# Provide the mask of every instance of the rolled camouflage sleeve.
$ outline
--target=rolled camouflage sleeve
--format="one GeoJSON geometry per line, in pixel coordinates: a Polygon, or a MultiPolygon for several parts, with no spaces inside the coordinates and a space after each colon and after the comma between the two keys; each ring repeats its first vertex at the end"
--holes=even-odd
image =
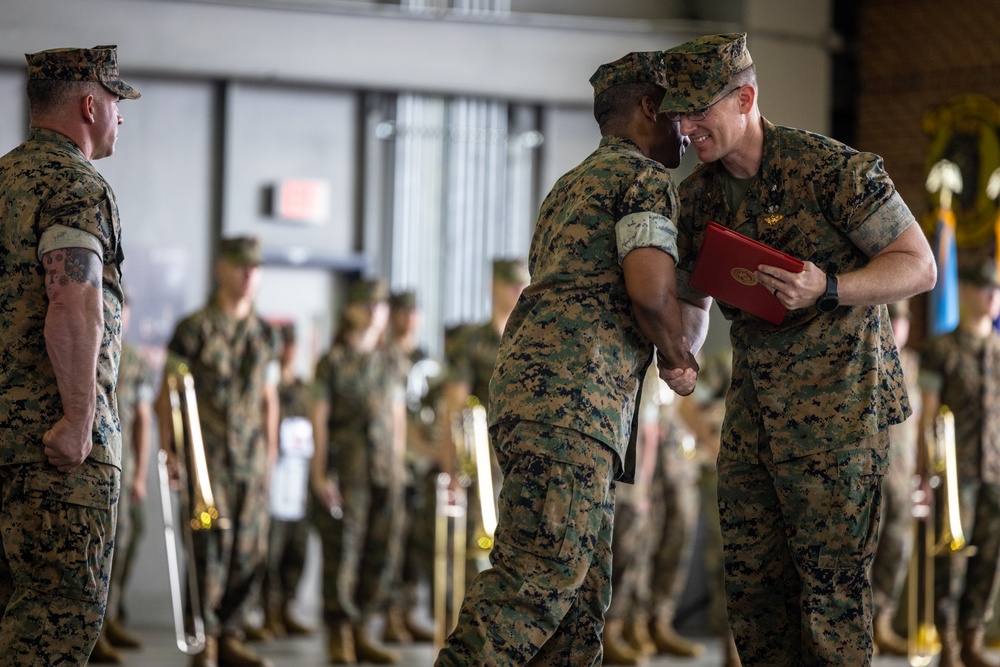
{"type": "Polygon", "coordinates": [[[99,257],[103,257],[103,248],[99,239],[89,232],[79,229],[62,225],[54,225],[45,230],[39,239],[38,252],[39,259],[48,252],[68,248],[83,248],[96,253],[99,257]]]}
{"type": "Polygon", "coordinates": [[[659,248],[670,255],[676,263],[678,259],[677,238],[677,232],[676,228],[670,219],[664,216],[649,212],[629,214],[617,222],[615,230],[618,254],[618,261],[620,265],[627,254],[636,248],[649,247],[659,248]]]}
{"type": "Polygon", "coordinates": [[[830,204],[833,219],[841,222],[842,230],[862,252],[871,258],[889,245],[914,221],[914,217],[896,190],[894,184],[883,168],[883,162],[881,158],[871,153],[862,152],[851,155],[843,169],[832,171],[839,179],[830,204]]]}

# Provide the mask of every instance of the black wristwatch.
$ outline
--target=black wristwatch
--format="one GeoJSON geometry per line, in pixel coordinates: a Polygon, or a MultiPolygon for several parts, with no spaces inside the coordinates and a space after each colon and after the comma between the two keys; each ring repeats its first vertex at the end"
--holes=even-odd
{"type": "Polygon", "coordinates": [[[836,275],[832,272],[827,274],[826,279],[827,280],[825,292],[817,299],[816,306],[817,310],[822,313],[829,313],[834,311],[839,305],[838,283],[836,275]]]}

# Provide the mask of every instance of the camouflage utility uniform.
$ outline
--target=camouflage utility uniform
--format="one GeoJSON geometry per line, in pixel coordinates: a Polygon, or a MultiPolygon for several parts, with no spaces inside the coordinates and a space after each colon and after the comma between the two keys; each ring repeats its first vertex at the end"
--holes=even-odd
{"type": "MultiPolygon", "coordinates": [[[[790,311],[778,326],[720,302],[721,311],[731,322],[734,376],[728,392],[719,461],[719,505],[724,538],[727,600],[730,621],[744,664],[776,667],[809,664],[867,664],[871,654],[872,595],[868,573],[876,547],[882,480],[888,462],[888,428],[910,414],[898,356],[885,306],[843,306],[825,315],[812,307],[790,311]]],[[[700,165],[680,186],[682,213],[678,227],[679,271],[691,272],[709,221],[717,222],[834,274],[862,267],[915,221],[882,168],[881,159],[818,135],[763,122],[762,166],[734,211],[726,200],[728,174],[720,162],[700,165]]]]}
{"type": "MultiPolygon", "coordinates": [[[[303,516],[299,518],[271,517],[269,530],[268,555],[262,584],[266,609],[288,615],[287,606],[295,597],[305,566],[308,547],[309,523],[305,518],[303,507],[303,516]]],[[[285,420],[291,418],[308,419],[310,415],[311,385],[296,377],[290,382],[281,382],[278,387],[279,414],[283,424],[282,438],[284,434],[285,420]]],[[[308,462],[302,461],[302,484],[308,484],[308,462]]],[[[281,450],[276,467],[283,466],[282,458],[286,458],[285,443],[281,443],[281,450]]],[[[277,480],[272,478],[272,495],[275,491],[273,486],[277,480]]]]}
{"type": "Polygon", "coordinates": [[[0,159],[0,219],[4,220],[0,249],[0,375],[0,532],[3,554],[0,564],[0,665],[85,664],[101,628],[109,582],[120,483],[121,435],[115,395],[120,349],[122,300],[120,226],[116,201],[110,187],[73,142],[55,131],[33,128],[25,142],[0,159]],[[63,405],[43,334],[48,303],[40,257],[47,252],[72,247],[91,249],[102,259],[103,333],[97,361],[97,391],[92,450],[86,461],[69,473],[61,473],[47,462],[41,436],[63,416],[63,405]]]}
{"type": "Polygon", "coordinates": [[[179,322],[167,350],[186,362],[194,379],[200,420],[214,498],[221,516],[230,520],[231,528],[224,530],[198,531],[194,532],[194,544],[206,631],[211,636],[226,635],[242,639],[245,617],[255,600],[255,585],[266,550],[268,525],[267,460],[267,438],[263,407],[266,386],[274,381],[270,375],[278,344],[274,330],[254,313],[240,320],[225,315],[214,297],[205,308],[179,322]]]}
{"type": "Polygon", "coordinates": [[[644,586],[650,612],[659,626],[653,636],[661,653],[685,654],[689,651],[700,652],[701,647],[680,641],[669,632],[675,618],[687,581],[694,550],[700,503],[698,480],[699,469],[693,447],[685,448],[685,437],[690,435],[677,412],[677,401],[659,405],[662,429],[658,445],[659,451],[653,485],[650,521],[655,526],[648,585],[644,586]]]}
{"type": "Polygon", "coordinates": [[[135,346],[126,343],[122,345],[117,388],[117,397],[123,443],[121,497],[119,501],[115,556],[109,592],[107,617],[112,619],[120,617],[124,590],[140,538],[144,531],[144,504],[132,501],[137,466],[136,454],[132,446],[136,406],[140,403],[152,404],[154,393],[152,371],[135,346]]]}
{"type": "Polygon", "coordinates": [[[335,519],[314,503],[313,520],[321,536],[323,559],[323,619],[328,628],[343,623],[363,623],[385,610],[390,598],[390,587],[397,572],[402,546],[403,459],[393,448],[391,405],[401,394],[400,373],[394,362],[395,357],[382,348],[372,353],[359,352],[337,343],[317,364],[313,397],[329,403],[328,443],[316,442],[317,447],[327,447],[327,473],[337,482],[343,503],[341,518],[335,519]]]}
{"type": "Polygon", "coordinates": [[[498,508],[499,523],[489,569],[477,576],[464,601],[458,624],[438,658],[437,665],[525,665],[534,658],[536,664],[591,665],[601,661],[603,616],[610,602],[611,552],[615,478],[631,482],[634,476],[633,419],[643,376],[652,352],[633,315],[620,262],[634,247],[657,247],[675,257],[676,189],[666,168],[643,155],[632,141],[616,136],[604,136],[598,149],[558,181],[543,203],[530,249],[531,285],[524,290],[506,326],[491,386],[489,413],[494,445],[504,476],[498,508]]]}
{"type": "Polygon", "coordinates": [[[614,643],[619,623],[626,630],[637,614],[645,614],[649,608],[649,586],[654,544],[658,529],[652,517],[655,507],[651,502],[653,487],[657,484],[660,471],[659,431],[660,415],[659,387],[660,379],[654,363],[650,365],[643,380],[642,403],[637,407],[639,432],[636,436],[636,466],[648,456],[647,447],[657,447],[656,470],[647,484],[627,484],[615,492],[615,529],[611,545],[616,560],[610,583],[615,593],[604,617],[608,628],[616,630],[605,634],[605,661],[614,650],[614,643]]]}
{"type": "Polygon", "coordinates": [[[441,427],[436,418],[436,402],[439,392],[438,382],[441,364],[422,349],[417,347],[408,355],[397,347],[398,367],[406,384],[407,472],[405,495],[405,524],[402,529],[404,545],[399,575],[401,586],[393,594],[393,600],[405,609],[413,609],[417,604],[419,584],[432,582],[436,504],[436,480],[440,471],[437,461],[411,449],[411,442],[431,443],[440,441],[436,429],[441,427]]]}
{"type": "MultiPolygon", "coordinates": [[[[982,340],[960,328],[951,333],[928,340],[921,354],[920,382],[923,390],[939,397],[939,404],[952,410],[955,420],[955,442],[962,528],[966,538],[977,550],[971,557],[936,558],[936,621],[940,629],[957,623],[959,632],[982,631],[992,616],[1000,571],[1000,335],[993,333],[982,340]]],[[[942,525],[943,517],[939,512],[938,525],[942,525]]]]}

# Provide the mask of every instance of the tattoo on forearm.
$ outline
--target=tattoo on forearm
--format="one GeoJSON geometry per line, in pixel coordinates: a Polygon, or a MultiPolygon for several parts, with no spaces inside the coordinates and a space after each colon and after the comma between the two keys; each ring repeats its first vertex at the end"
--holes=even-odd
{"type": "Polygon", "coordinates": [[[88,282],[95,287],[100,287],[101,283],[100,263],[96,253],[83,248],[66,248],[45,253],[44,260],[47,282],[51,285],[66,285],[71,282],[80,283],[88,282]]]}

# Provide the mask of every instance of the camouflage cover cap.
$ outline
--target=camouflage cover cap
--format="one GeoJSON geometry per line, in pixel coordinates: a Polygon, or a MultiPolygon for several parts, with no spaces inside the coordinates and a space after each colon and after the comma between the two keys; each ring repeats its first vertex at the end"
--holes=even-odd
{"type": "Polygon", "coordinates": [[[983,260],[969,263],[959,266],[958,275],[959,281],[979,286],[1000,287],[1000,277],[997,272],[997,263],[991,258],[983,260]]]}
{"type": "Polygon", "coordinates": [[[220,257],[238,265],[258,265],[262,263],[262,252],[261,241],[256,237],[248,236],[232,237],[222,239],[220,243],[220,257]]]}
{"type": "Polygon", "coordinates": [[[729,33],[701,37],[664,51],[663,57],[667,91],[660,106],[660,111],[686,112],[706,108],[726,88],[734,75],[752,65],[752,60],[746,46],[746,34],[729,33]]]}
{"type": "Polygon", "coordinates": [[[140,93],[119,78],[119,74],[116,55],[116,45],[100,45],[89,49],[81,48],[63,48],[47,50],[25,55],[28,65],[28,80],[98,81],[108,90],[118,95],[120,99],[136,99],[140,97],[140,93]]]}
{"type": "Polygon", "coordinates": [[[357,304],[377,302],[386,300],[388,296],[388,291],[384,282],[378,279],[357,279],[350,284],[347,289],[346,299],[348,304],[357,304]]]}
{"type": "Polygon", "coordinates": [[[594,88],[594,94],[595,98],[611,87],[628,83],[652,83],[666,88],[666,82],[664,78],[662,52],[652,52],[633,52],[615,61],[601,65],[591,77],[590,82],[594,88]]]}
{"type": "Polygon", "coordinates": [[[394,292],[389,296],[389,304],[392,309],[403,310],[411,310],[416,308],[416,295],[414,291],[410,290],[394,292]]]}
{"type": "Polygon", "coordinates": [[[527,285],[530,281],[529,272],[525,261],[518,259],[495,259],[493,262],[493,280],[499,282],[507,284],[520,284],[527,285]]]}

